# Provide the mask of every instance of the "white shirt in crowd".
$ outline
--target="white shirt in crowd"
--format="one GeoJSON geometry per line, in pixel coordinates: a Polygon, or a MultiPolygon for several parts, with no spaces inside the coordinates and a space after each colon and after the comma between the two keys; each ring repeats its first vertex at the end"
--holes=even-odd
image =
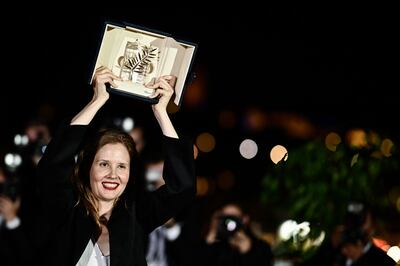
{"type": "Polygon", "coordinates": [[[17,217],[16,217],[10,221],[6,223],[3,216],[1,214],[0,216],[0,227],[2,226],[4,222],[7,229],[12,230],[18,228],[20,225],[20,219],[17,217]]]}

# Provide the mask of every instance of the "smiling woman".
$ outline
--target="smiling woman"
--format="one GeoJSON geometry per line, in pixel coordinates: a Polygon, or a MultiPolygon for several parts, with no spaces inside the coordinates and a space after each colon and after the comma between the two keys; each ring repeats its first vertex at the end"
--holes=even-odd
{"type": "Polygon", "coordinates": [[[99,228],[101,228],[100,217],[104,216],[108,219],[110,215],[110,211],[124,191],[129,180],[131,155],[136,155],[135,145],[132,138],[123,132],[111,129],[101,131],[95,136],[93,141],[89,142],[79,155],[73,178],[75,185],[80,193],[79,199],[89,211],[99,228]]]}
{"type": "Polygon", "coordinates": [[[127,149],[121,144],[107,144],[99,150],[92,165],[90,173],[90,180],[91,188],[96,197],[106,202],[117,200],[122,193],[129,179],[129,165],[130,157],[127,149]],[[114,193],[109,193],[110,190],[114,193]]]}
{"type": "Polygon", "coordinates": [[[102,129],[94,135],[87,134],[88,126],[98,111],[110,97],[106,89],[105,83],[113,84],[115,79],[120,79],[105,68],[99,68],[94,75],[93,86],[94,92],[93,99],[73,118],[69,124],[62,127],[49,144],[38,166],[38,171],[41,181],[39,185],[41,203],[38,212],[38,226],[35,230],[33,245],[36,249],[34,253],[39,257],[33,259],[43,265],[88,265],[92,266],[117,265],[146,265],[144,236],[174,216],[188,204],[195,197],[195,181],[193,157],[193,143],[186,138],[178,135],[167,113],[166,108],[174,90],[168,82],[170,77],[161,77],[154,85],[157,89],[158,103],[152,105],[153,112],[163,134],[163,148],[165,164],[163,175],[165,185],[152,192],[145,192],[134,188],[134,181],[139,162],[136,158],[137,154],[134,141],[127,133],[113,129],[102,129]],[[75,163],[75,154],[80,155],[75,163]]]}

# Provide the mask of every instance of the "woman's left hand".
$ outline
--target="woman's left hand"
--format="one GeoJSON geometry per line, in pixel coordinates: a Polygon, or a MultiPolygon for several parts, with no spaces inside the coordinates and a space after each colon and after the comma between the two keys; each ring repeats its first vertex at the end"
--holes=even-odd
{"type": "Polygon", "coordinates": [[[161,76],[155,83],[151,85],[148,85],[145,87],[155,89],[154,93],[149,97],[154,98],[159,97],[159,102],[153,105],[152,104],[153,111],[154,113],[158,113],[165,112],[168,104],[171,98],[174,93],[174,88],[176,81],[176,77],[171,75],[164,75],[166,76],[161,76]]]}
{"type": "Polygon", "coordinates": [[[148,88],[156,89],[155,90],[151,98],[159,97],[158,103],[152,105],[153,113],[159,124],[164,135],[170,137],[175,138],[179,138],[171,121],[166,110],[169,102],[171,98],[174,93],[174,88],[176,80],[176,76],[167,75],[159,78],[154,84],[145,86],[148,88]]]}

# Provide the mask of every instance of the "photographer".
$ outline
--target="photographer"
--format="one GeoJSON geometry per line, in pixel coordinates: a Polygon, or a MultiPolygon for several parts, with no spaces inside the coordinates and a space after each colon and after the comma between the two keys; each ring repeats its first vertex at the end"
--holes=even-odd
{"type": "Polygon", "coordinates": [[[25,234],[21,228],[21,222],[18,216],[18,214],[20,207],[20,199],[18,195],[16,195],[16,183],[7,178],[3,170],[0,167],[0,265],[22,265],[29,256],[29,251],[25,234]]]}
{"type": "MultiPolygon", "coordinates": [[[[303,264],[304,266],[321,265],[333,266],[344,265],[351,265],[352,261],[357,259],[371,248],[372,253],[376,253],[376,247],[370,242],[375,230],[374,221],[374,216],[370,207],[366,202],[356,200],[352,200],[347,203],[344,217],[334,228],[328,237],[326,237],[324,241],[315,254],[307,261],[303,264]]],[[[383,264],[369,264],[367,259],[367,265],[385,265],[383,264]]],[[[361,264],[353,264],[357,266],[361,264]]]]}
{"type": "Polygon", "coordinates": [[[20,220],[17,215],[19,210],[20,205],[20,201],[19,197],[15,194],[17,193],[16,182],[12,182],[9,178],[7,178],[3,170],[0,167],[0,228],[14,229],[20,226],[20,220]]]}
{"type": "Polygon", "coordinates": [[[213,214],[210,223],[210,227],[205,238],[205,242],[200,252],[199,257],[201,261],[201,265],[230,265],[234,266],[267,265],[272,265],[272,254],[270,246],[265,242],[258,239],[252,234],[248,227],[250,220],[249,216],[244,213],[242,208],[236,204],[231,203],[225,205],[213,214]]]}
{"type": "Polygon", "coordinates": [[[353,227],[349,227],[344,229],[341,235],[341,239],[340,244],[341,251],[346,258],[345,266],[366,266],[370,265],[391,266],[395,266],[396,262],[391,258],[381,249],[377,247],[373,244],[372,240],[368,233],[361,228],[353,227]]]}

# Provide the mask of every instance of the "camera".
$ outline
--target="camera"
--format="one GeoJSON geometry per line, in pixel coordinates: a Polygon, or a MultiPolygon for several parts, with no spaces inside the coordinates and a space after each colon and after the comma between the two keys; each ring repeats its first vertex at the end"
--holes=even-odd
{"type": "Polygon", "coordinates": [[[244,227],[242,220],[240,217],[228,215],[224,215],[219,217],[217,231],[217,239],[222,240],[228,240],[238,231],[244,227]]]}

